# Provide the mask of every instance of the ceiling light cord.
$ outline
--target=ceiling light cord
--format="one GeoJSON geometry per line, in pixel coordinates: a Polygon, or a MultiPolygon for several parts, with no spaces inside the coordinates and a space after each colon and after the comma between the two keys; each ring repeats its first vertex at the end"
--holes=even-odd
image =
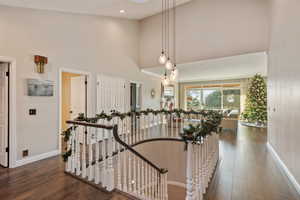
{"type": "Polygon", "coordinates": [[[161,31],[162,30],[161,32],[162,36],[161,34],[162,39],[161,37],[162,41],[160,42],[162,42],[161,46],[162,44],[162,55],[164,52],[164,0],[162,0],[162,15],[161,13],[162,17],[162,27],[161,31]]]}
{"type": "Polygon", "coordinates": [[[173,0],[173,35],[174,33],[173,40],[174,40],[173,43],[174,41],[173,47],[173,51],[174,55],[172,56],[174,56],[173,61],[174,63],[174,67],[176,67],[177,60],[176,59],[176,38],[177,40],[176,36],[177,38],[176,31],[176,0],[173,0]]]}

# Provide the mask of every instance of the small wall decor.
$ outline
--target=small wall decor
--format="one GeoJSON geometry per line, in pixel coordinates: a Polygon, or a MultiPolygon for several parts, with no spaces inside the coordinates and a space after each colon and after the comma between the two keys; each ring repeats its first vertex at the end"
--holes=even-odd
{"type": "Polygon", "coordinates": [[[53,96],[54,94],[54,83],[53,81],[45,80],[31,79],[27,79],[27,86],[28,96],[53,96]]]}
{"type": "Polygon", "coordinates": [[[34,56],[34,61],[37,66],[37,72],[40,73],[44,73],[45,69],[44,71],[44,65],[48,63],[48,58],[43,56],[37,55],[34,56]]]}
{"type": "Polygon", "coordinates": [[[151,98],[155,98],[155,93],[156,95],[155,89],[151,89],[151,98]]]}

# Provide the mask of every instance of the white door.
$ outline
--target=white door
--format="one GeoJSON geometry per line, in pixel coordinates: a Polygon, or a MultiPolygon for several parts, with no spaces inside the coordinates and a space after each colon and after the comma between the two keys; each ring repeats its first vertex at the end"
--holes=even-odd
{"type": "Polygon", "coordinates": [[[71,106],[70,104],[71,112],[70,110],[72,120],[76,118],[81,113],[85,113],[86,111],[86,83],[85,85],[86,77],[84,76],[77,76],[75,77],[71,77],[71,106]]]}
{"type": "Polygon", "coordinates": [[[8,64],[0,64],[0,165],[5,166],[3,167],[8,167],[8,150],[7,152],[8,146],[8,77],[6,73],[8,72],[8,64]]]}
{"type": "Polygon", "coordinates": [[[97,78],[97,113],[101,113],[103,111],[106,113],[110,113],[111,110],[116,110],[120,112],[128,112],[130,109],[130,86],[129,82],[123,79],[115,77],[112,77],[104,75],[98,75],[97,78]]]}

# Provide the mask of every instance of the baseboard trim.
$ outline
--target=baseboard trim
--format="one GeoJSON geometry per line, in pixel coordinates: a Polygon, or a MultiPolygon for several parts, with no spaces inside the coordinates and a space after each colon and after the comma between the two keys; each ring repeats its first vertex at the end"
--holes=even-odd
{"type": "Polygon", "coordinates": [[[288,178],[299,194],[300,194],[300,185],[290,171],[284,163],[280,158],[279,156],[271,144],[268,141],[267,146],[267,147],[271,153],[277,163],[281,168],[284,172],[288,178]]]}
{"type": "Polygon", "coordinates": [[[179,187],[186,188],[186,185],[183,183],[175,181],[168,181],[167,183],[170,185],[174,185],[179,187]]]}
{"type": "Polygon", "coordinates": [[[56,156],[60,154],[59,150],[56,150],[49,152],[33,156],[19,160],[18,159],[13,167],[14,168],[18,167],[31,163],[41,160],[51,157],[56,156]]]}

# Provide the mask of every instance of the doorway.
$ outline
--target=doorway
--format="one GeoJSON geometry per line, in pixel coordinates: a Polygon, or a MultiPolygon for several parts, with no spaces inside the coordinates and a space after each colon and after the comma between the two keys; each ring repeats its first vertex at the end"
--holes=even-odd
{"type": "MultiPolygon", "coordinates": [[[[66,121],[70,120],[74,120],[76,118],[82,113],[87,118],[88,110],[88,76],[87,74],[62,71],[61,74],[61,98],[60,102],[61,106],[60,112],[61,118],[60,124],[61,124],[60,134],[69,127],[66,121]]],[[[66,146],[65,142],[63,140],[62,135],[60,138],[60,149],[64,150],[66,146]]]]}
{"type": "Polygon", "coordinates": [[[1,62],[0,63],[0,166],[4,167],[8,167],[9,165],[9,63],[1,62]]]}
{"type": "Polygon", "coordinates": [[[140,111],[141,109],[141,84],[136,83],[132,82],[130,84],[130,103],[131,111],[140,111]]]}

